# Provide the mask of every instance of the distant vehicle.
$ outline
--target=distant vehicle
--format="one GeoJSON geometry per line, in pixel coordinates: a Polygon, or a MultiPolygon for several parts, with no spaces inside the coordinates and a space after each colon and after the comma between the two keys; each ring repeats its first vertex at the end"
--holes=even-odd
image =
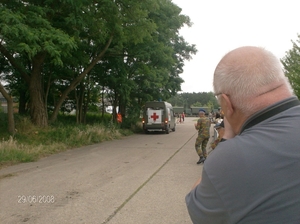
{"type": "Polygon", "coordinates": [[[142,121],[143,125],[143,129],[145,133],[149,133],[149,131],[163,131],[167,134],[169,134],[170,130],[175,131],[176,125],[173,108],[171,104],[167,102],[163,101],[149,101],[151,102],[146,102],[146,103],[143,110],[143,119],[142,121]]]}
{"type": "Polygon", "coordinates": [[[192,112],[191,108],[186,108],[185,111],[185,115],[188,116],[192,116],[192,112]]]}
{"type": "Polygon", "coordinates": [[[184,107],[173,107],[173,110],[175,114],[182,114],[184,111],[184,107]]]}

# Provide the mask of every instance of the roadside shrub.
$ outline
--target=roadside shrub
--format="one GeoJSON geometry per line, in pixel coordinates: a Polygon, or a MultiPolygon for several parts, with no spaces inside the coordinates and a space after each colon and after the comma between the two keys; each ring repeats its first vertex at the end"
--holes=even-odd
{"type": "MultiPolygon", "coordinates": [[[[86,124],[77,124],[75,115],[60,115],[58,120],[46,128],[40,128],[32,124],[28,116],[15,115],[16,133],[13,137],[8,135],[5,125],[1,125],[0,132],[0,166],[22,162],[30,162],[35,161],[39,158],[70,149],[83,146],[120,138],[123,136],[131,135],[133,132],[129,129],[120,128],[120,126],[112,121],[112,117],[109,113],[102,117],[100,114],[89,114],[86,120],[87,120],[86,124]]],[[[0,119],[6,120],[6,118],[0,113],[0,119]]]]}
{"type": "MultiPolygon", "coordinates": [[[[119,138],[125,135],[129,135],[131,132],[121,131],[114,126],[113,128],[109,128],[101,124],[95,125],[75,125],[55,127],[50,127],[46,129],[38,129],[29,127],[28,130],[24,131],[23,126],[20,126],[23,133],[18,132],[13,139],[12,135],[8,140],[2,140],[0,143],[0,166],[22,162],[31,162],[43,157],[69,149],[102,142],[119,138]]],[[[27,121],[25,118],[25,124],[27,121]]]]}

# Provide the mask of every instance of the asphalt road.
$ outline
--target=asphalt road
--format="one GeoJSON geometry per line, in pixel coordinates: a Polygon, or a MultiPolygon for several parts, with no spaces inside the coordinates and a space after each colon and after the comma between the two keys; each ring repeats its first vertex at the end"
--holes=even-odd
{"type": "Polygon", "coordinates": [[[117,140],[71,150],[44,158],[37,162],[15,165],[0,170],[0,223],[7,224],[27,223],[50,224],[80,224],[84,223],[91,224],[175,224],[191,223],[185,204],[185,196],[190,190],[195,181],[201,176],[202,166],[196,164],[198,157],[194,148],[194,144],[197,134],[194,125],[196,118],[185,118],[185,122],[176,126],[176,131],[169,134],[157,133],[147,134],[137,134],[117,140]]]}

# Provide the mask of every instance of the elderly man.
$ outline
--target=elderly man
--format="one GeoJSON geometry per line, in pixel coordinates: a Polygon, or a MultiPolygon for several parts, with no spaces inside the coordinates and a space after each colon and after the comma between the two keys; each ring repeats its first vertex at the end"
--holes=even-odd
{"type": "Polygon", "coordinates": [[[210,123],[211,123],[208,117],[205,116],[205,112],[206,113],[204,109],[200,109],[199,112],[199,119],[198,119],[196,124],[195,125],[195,129],[198,130],[198,136],[195,143],[195,148],[197,153],[199,157],[197,164],[204,163],[205,159],[206,159],[207,155],[206,147],[209,140],[210,134],[209,132],[210,128],[210,123]]]}
{"type": "Polygon", "coordinates": [[[236,49],[225,55],[216,67],[214,75],[214,90],[224,113],[225,131],[223,138],[205,162],[202,173],[202,179],[198,180],[191,191],[186,197],[186,204],[193,223],[253,223],[257,224],[264,223],[300,223],[300,146],[299,138],[300,116],[300,102],[294,95],[291,87],[282,70],[280,62],[273,54],[262,48],[246,46],[236,49]]]}

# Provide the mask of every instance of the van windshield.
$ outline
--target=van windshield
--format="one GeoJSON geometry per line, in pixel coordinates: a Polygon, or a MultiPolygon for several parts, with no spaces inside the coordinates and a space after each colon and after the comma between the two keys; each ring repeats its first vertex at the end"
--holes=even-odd
{"type": "Polygon", "coordinates": [[[161,110],[163,114],[164,110],[164,109],[160,107],[147,107],[145,111],[146,113],[146,115],[148,115],[148,111],[151,110],[161,110]]]}

